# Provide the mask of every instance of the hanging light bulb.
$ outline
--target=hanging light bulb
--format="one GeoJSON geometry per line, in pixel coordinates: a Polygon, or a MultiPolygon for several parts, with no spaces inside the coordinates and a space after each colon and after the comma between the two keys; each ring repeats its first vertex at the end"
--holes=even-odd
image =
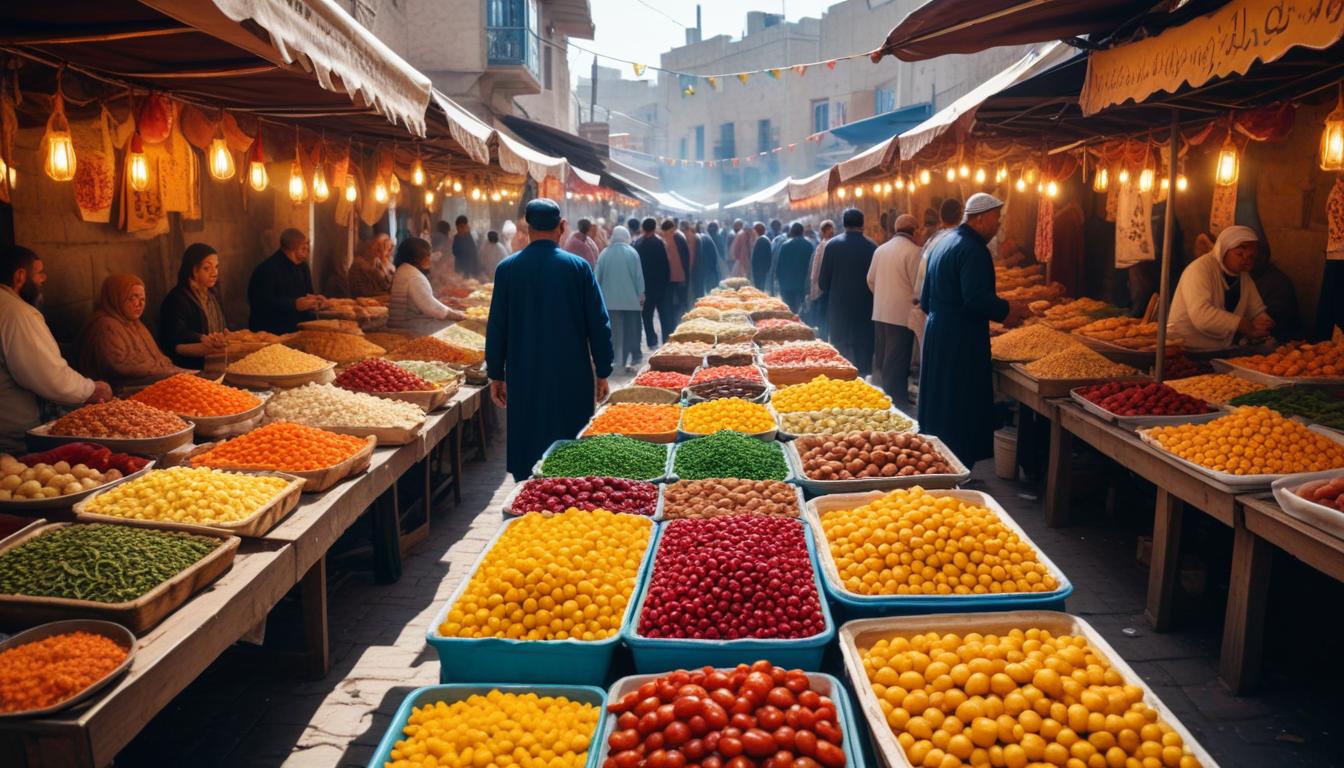
{"type": "Polygon", "coordinates": [[[1028,183],[1035,183],[1037,180],[1037,170],[1034,168],[1027,168],[1026,175],[1028,183]]]}
{"type": "Polygon", "coordinates": [[[417,157],[413,164],[411,172],[411,180],[414,186],[420,187],[425,185],[426,177],[422,161],[417,150],[417,157]]]}
{"type": "Polygon", "coordinates": [[[1170,177],[1163,177],[1160,182],[1160,190],[1165,194],[1170,188],[1170,177]]]}
{"type": "Polygon", "coordinates": [[[1099,193],[1103,193],[1107,191],[1109,184],[1109,173],[1108,169],[1104,167],[1097,170],[1093,179],[1093,191],[1099,193]]]}
{"type": "Polygon", "coordinates": [[[1232,186],[1237,182],[1239,171],[1239,160],[1237,150],[1233,144],[1230,133],[1218,155],[1216,163],[1215,180],[1219,186],[1232,186]]]}
{"type": "Polygon", "coordinates": [[[1155,172],[1150,168],[1144,168],[1140,173],[1138,183],[1139,192],[1144,193],[1149,192],[1153,189],[1155,178],[1155,172]]]}
{"type": "Polygon", "coordinates": [[[1187,190],[1188,186],[1188,178],[1183,174],[1178,174],[1176,182],[1176,188],[1178,192],[1183,192],[1187,190]]]}
{"type": "Polygon", "coordinates": [[[426,189],[424,193],[424,201],[426,208],[434,206],[435,196],[435,192],[431,189],[426,189]]]}
{"type": "Polygon", "coordinates": [[[128,166],[127,170],[128,178],[131,188],[138,192],[145,191],[149,185],[149,171],[147,159],[144,153],[143,141],[140,133],[137,129],[131,138],[128,150],[128,166]]]}
{"type": "MultiPolygon", "coordinates": [[[[497,190],[491,194],[491,201],[496,203],[500,202],[502,198],[500,192],[497,190]]],[[[592,196],[589,194],[588,198],[591,202],[592,196]]]]}
{"type": "Polygon", "coordinates": [[[10,189],[15,189],[17,182],[17,176],[15,168],[11,165],[6,169],[6,165],[2,159],[0,159],[0,172],[6,173],[8,180],[8,185],[10,189]]]}
{"type": "Polygon", "coordinates": [[[928,185],[931,180],[931,172],[927,169],[922,169],[919,173],[918,179],[920,185],[928,185]]]}
{"type": "Polygon", "coordinates": [[[452,184],[452,188],[453,192],[457,193],[461,193],[463,189],[462,183],[459,179],[455,179],[452,184]]]}
{"type": "Polygon", "coordinates": [[[478,201],[482,198],[482,193],[479,187],[473,187],[471,191],[471,197],[473,201],[478,201]]]}
{"type": "Polygon", "coordinates": [[[995,175],[995,183],[1001,183],[1008,178],[1009,172],[1006,165],[1001,165],[995,175]]]}
{"type": "Polygon", "coordinates": [[[1118,180],[1121,185],[1127,185],[1130,181],[1130,174],[1128,168],[1122,168],[1118,174],[1118,180]]]}
{"type": "Polygon", "coordinates": [[[974,179],[975,183],[982,185],[987,181],[987,174],[984,168],[978,168],[975,170],[974,179]]]}
{"type": "Polygon", "coordinates": [[[856,185],[854,189],[854,195],[856,199],[864,197],[864,189],[862,185],[856,185]]]}
{"type": "Polygon", "coordinates": [[[344,192],[345,200],[349,203],[353,203],[357,200],[358,194],[358,190],[354,174],[347,170],[344,192]]]}
{"type": "Polygon", "coordinates": [[[945,175],[947,182],[954,182],[956,179],[957,172],[955,167],[949,166],[946,170],[945,175]]]}
{"type": "Polygon", "coordinates": [[[871,190],[874,195],[880,194],[882,190],[882,184],[879,182],[875,182],[872,186],[872,190],[871,190]]]}
{"type": "Polygon", "coordinates": [[[884,195],[890,195],[893,189],[893,185],[890,181],[883,184],[883,189],[882,191],[884,195]]]}
{"type": "Polygon", "coordinates": [[[962,163],[958,169],[958,175],[962,178],[969,178],[971,171],[970,167],[966,163],[962,163]]]}
{"type": "Polygon", "coordinates": [[[391,175],[388,186],[388,190],[392,198],[396,198],[399,197],[401,189],[400,182],[394,171],[391,175]]]}
{"type": "Polygon", "coordinates": [[[1056,199],[1059,193],[1059,188],[1057,182],[1052,180],[1045,184],[1045,195],[1050,199],[1056,199]]]}
{"type": "Polygon", "coordinates": [[[60,182],[69,181],[74,178],[76,166],[76,158],[68,122],[64,112],[63,101],[58,87],[58,91],[54,100],[54,112],[47,138],[47,150],[44,165],[44,171],[52,180],[60,182]]]}
{"type": "Polygon", "coordinates": [[[216,180],[223,181],[232,178],[236,172],[235,162],[232,154],[223,135],[222,126],[222,116],[216,128],[208,153],[209,160],[208,165],[210,175],[216,180]]]}
{"type": "Polygon", "coordinates": [[[268,184],[268,175],[263,158],[263,143],[260,129],[251,149],[248,173],[249,184],[254,191],[260,192],[265,190],[268,184]]]}
{"type": "Polygon", "coordinates": [[[297,151],[296,156],[291,165],[291,172],[288,183],[288,193],[291,200],[294,204],[299,204],[305,201],[307,194],[306,186],[303,177],[302,166],[297,156],[297,151]]]}
{"type": "Polygon", "coordinates": [[[1320,145],[1320,168],[1325,171],[1334,172],[1344,171],[1344,86],[1341,86],[1336,109],[1325,118],[1320,145]]]}
{"type": "Polygon", "coordinates": [[[374,199],[379,204],[384,204],[388,202],[389,196],[389,189],[381,176],[377,178],[374,188],[374,199]]]}
{"type": "Polygon", "coordinates": [[[897,191],[904,190],[905,186],[905,181],[903,177],[898,177],[895,182],[894,186],[897,191]]]}
{"type": "Polygon", "coordinates": [[[1021,192],[1025,192],[1027,188],[1027,184],[1026,180],[1024,176],[1019,176],[1015,183],[1015,187],[1016,191],[1021,192]]]}
{"type": "Polygon", "coordinates": [[[329,198],[330,190],[324,171],[324,158],[320,153],[314,169],[311,185],[314,202],[323,203],[329,198]]]}
{"type": "Polygon", "coordinates": [[[1044,194],[1045,188],[1044,182],[1038,181],[1036,184],[1036,191],[1038,195],[1044,194]]]}
{"type": "Polygon", "coordinates": [[[837,189],[837,195],[838,199],[842,200],[846,199],[847,191],[845,187],[842,186],[837,189]]]}

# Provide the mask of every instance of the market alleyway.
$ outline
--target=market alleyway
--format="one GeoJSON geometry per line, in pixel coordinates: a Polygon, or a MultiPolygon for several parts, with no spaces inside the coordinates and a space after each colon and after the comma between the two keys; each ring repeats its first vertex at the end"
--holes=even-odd
{"type": "MultiPolygon", "coordinates": [[[[156,718],[120,756],[117,766],[290,766],[299,767],[366,766],[404,695],[416,687],[438,682],[437,654],[424,642],[428,625],[503,521],[499,509],[514,484],[503,467],[503,429],[496,433],[487,459],[465,464],[462,505],[438,511],[429,539],[408,555],[400,582],[386,586],[374,585],[368,571],[358,571],[334,582],[330,591],[332,670],[323,680],[303,680],[285,657],[250,646],[234,646],[156,718]]],[[[1339,766],[1340,698],[1331,694],[1336,671],[1321,678],[1308,674],[1313,662],[1328,663],[1330,639],[1320,632],[1317,647],[1301,641],[1311,636],[1312,618],[1297,611],[1292,601],[1272,592],[1266,658],[1268,695],[1234,698],[1216,679],[1223,598],[1187,601],[1185,631],[1156,635],[1143,618],[1147,570],[1135,560],[1135,540],[1153,507],[1132,506],[1134,513],[1111,524],[1090,523],[1053,531],[1044,526],[1041,506],[1028,486],[996,479],[987,460],[977,466],[972,485],[996,497],[1075,584],[1067,609],[1091,622],[1147,682],[1223,766],[1339,766]]],[[[1302,599],[1308,605],[1329,605],[1338,585],[1312,578],[1317,575],[1303,568],[1276,582],[1318,585],[1323,592],[1302,599]]],[[[1295,563],[1283,557],[1274,565],[1280,574],[1294,569],[1295,563]]],[[[1207,592],[1226,574],[1209,573],[1207,592]]],[[[612,388],[623,385],[630,376],[617,373],[612,388]]]]}

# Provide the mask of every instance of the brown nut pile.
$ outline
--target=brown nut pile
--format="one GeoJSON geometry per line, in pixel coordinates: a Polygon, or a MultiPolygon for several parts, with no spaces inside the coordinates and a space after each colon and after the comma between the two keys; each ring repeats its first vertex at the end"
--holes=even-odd
{"type": "Polygon", "coordinates": [[[738,513],[793,517],[801,515],[795,487],[784,481],[729,479],[681,480],[666,486],[664,490],[664,506],[663,515],[665,519],[702,518],[738,513]]]}
{"type": "Polygon", "coordinates": [[[831,435],[804,435],[794,442],[801,458],[804,474],[812,480],[845,480],[935,474],[950,474],[954,471],[949,463],[928,440],[918,435],[892,432],[862,431],[831,435]]]}
{"type": "Polygon", "coordinates": [[[187,427],[187,423],[175,414],[132,400],[114,400],[108,402],[86,405],[60,418],[51,425],[49,433],[53,435],[110,438],[150,438],[163,436],[179,432],[187,427]]]}
{"type": "Polygon", "coordinates": [[[706,400],[713,400],[727,398],[755,399],[761,396],[765,391],[766,385],[761,382],[738,377],[726,377],[689,386],[689,391],[696,397],[706,400]]]}

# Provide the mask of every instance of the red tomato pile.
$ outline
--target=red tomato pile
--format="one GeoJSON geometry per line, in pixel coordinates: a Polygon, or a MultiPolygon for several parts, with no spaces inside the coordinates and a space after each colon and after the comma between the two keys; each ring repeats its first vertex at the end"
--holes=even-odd
{"type": "Polygon", "coordinates": [[[724,365],[699,369],[690,380],[690,385],[726,378],[735,378],[761,382],[762,377],[758,368],[754,365],[736,366],[728,366],[724,365]]]}
{"type": "Polygon", "coordinates": [[[805,672],[774,667],[768,660],[723,671],[707,667],[695,672],[680,670],[644,684],[607,707],[617,717],[616,728],[608,738],[610,753],[602,768],[684,768],[695,765],[705,768],[843,768],[848,758],[841,746],[843,737],[833,700],[814,691],[805,672]]]}
{"type": "Polygon", "coordinates": [[[671,371],[659,371],[649,370],[637,376],[631,384],[635,386],[644,386],[675,390],[681,390],[689,384],[690,379],[689,375],[671,371]]]}
{"type": "Polygon", "coordinates": [[[654,566],[639,625],[640,634],[650,638],[733,639],[759,638],[792,639],[812,637],[824,631],[825,625],[802,524],[794,519],[746,514],[736,514],[702,519],[675,520],[665,526],[659,541],[654,566]]]}
{"type": "Polygon", "coordinates": [[[388,361],[375,358],[362,361],[351,366],[336,377],[335,384],[345,389],[360,392],[394,392],[427,391],[435,389],[433,384],[388,361]]]}
{"type": "Polygon", "coordinates": [[[1146,383],[1128,383],[1113,382],[1084,388],[1079,392],[1083,397],[1112,413],[1123,416],[1197,415],[1214,412],[1215,408],[1203,400],[1179,392],[1164,384],[1154,382],[1146,383]]]}
{"type": "Polygon", "coordinates": [[[512,514],[523,514],[534,511],[561,513],[570,508],[585,510],[604,509],[610,511],[652,516],[655,512],[657,500],[657,486],[652,483],[611,477],[578,477],[574,478],[541,478],[528,481],[514,501],[510,510],[512,514]]]}

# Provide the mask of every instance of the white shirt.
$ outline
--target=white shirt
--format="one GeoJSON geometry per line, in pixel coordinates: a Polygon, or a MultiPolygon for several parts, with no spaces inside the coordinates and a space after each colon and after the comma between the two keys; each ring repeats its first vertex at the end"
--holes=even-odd
{"type": "Polygon", "coordinates": [[[898,234],[878,247],[874,253],[867,276],[867,283],[873,294],[873,320],[888,324],[909,327],[910,312],[914,305],[914,289],[921,260],[921,249],[909,236],[898,234]]]}
{"type": "Polygon", "coordinates": [[[0,440],[5,450],[22,450],[24,432],[40,423],[37,397],[61,405],[77,405],[87,400],[93,394],[94,382],[73,370],[64,359],[40,311],[26,302],[9,286],[0,286],[0,440]]]}
{"type": "Polygon", "coordinates": [[[405,330],[421,335],[430,335],[450,324],[443,321],[449,316],[451,309],[437,300],[434,295],[428,278],[413,264],[407,263],[399,266],[394,274],[390,294],[388,328],[405,330]]]}
{"type": "Polygon", "coordinates": [[[1211,251],[1192,262],[1180,276],[1172,301],[1168,323],[1168,334],[1179,337],[1187,348],[1201,350],[1226,348],[1232,346],[1239,323],[1243,317],[1254,318],[1267,310],[1249,273],[1240,274],[1240,295],[1238,303],[1231,313],[1224,309],[1224,277],[1230,277],[1223,267],[1217,252],[1211,251]]]}

